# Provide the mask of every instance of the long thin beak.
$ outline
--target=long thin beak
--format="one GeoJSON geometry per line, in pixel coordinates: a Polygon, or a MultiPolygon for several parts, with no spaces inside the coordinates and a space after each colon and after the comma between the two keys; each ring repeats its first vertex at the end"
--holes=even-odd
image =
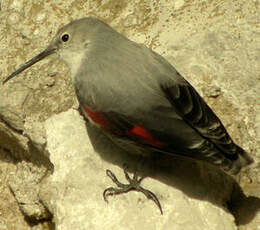
{"type": "Polygon", "coordinates": [[[55,53],[56,49],[57,48],[52,47],[48,47],[48,48],[39,54],[28,61],[15,71],[7,77],[6,78],[3,82],[3,84],[4,84],[11,79],[28,68],[41,60],[47,56],[51,55],[51,54],[55,53]]]}

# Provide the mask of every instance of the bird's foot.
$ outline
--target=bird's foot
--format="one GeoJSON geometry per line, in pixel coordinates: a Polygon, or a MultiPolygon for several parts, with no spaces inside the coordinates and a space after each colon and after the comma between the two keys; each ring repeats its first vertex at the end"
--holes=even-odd
{"type": "Polygon", "coordinates": [[[129,183],[130,184],[124,184],[120,182],[119,182],[114,173],[107,169],[106,172],[107,176],[115,183],[117,187],[110,187],[104,190],[103,195],[104,200],[108,203],[107,196],[119,195],[118,194],[126,193],[133,190],[141,192],[149,199],[150,199],[155,202],[155,203],[158,207],[162,215],[163,213],[160,202],[154,193],[140,186],[141,181],[146,177],[140,177],[138,180],[137,172],[135,171],[132,180],[130,177],[127,171],[127,166],[128,165],[124,164],[124,171],[125,177],[129,183]]]}

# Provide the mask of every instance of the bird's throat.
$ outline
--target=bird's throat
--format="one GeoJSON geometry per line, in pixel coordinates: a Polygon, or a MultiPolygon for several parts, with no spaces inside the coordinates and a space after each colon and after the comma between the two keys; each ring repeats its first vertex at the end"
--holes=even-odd
{"type": "Polygon", "coordinates": [[[82,51],[78,51],[80,52],[72,52],[74,53],[68,52],[64,52],[60,54],[61,59],[66,63],[70,70],[71,75],[73,83],[75,79],[75,77],[80,70],[82,64],[85,58],[84,54],[86,53],[82,51]]]}

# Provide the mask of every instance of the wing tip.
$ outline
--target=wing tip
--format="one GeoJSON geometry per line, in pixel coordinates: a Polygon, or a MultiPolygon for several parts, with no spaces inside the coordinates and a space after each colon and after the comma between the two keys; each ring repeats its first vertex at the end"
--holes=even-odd
{"type": "Polygon", "coordinates": [[[246,167],[253,163],[254,161],[252,157],[245,151],[241,148],[239,146],[238,155],[238,156],[236,160],[232,162],[232,164],[231,166],[226,172],[230,174],[234,175],[238,174],[241,170],[241,169],[246,167]]]}

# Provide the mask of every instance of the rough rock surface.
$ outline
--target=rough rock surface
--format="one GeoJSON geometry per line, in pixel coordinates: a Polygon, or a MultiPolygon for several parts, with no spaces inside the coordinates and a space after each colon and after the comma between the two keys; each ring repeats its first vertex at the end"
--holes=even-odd
{"type": "Polygon", "coordinates": [[[6,229],[11,230],[16,230],[18,225],[20,230],[26,230],[30,228],[24,219],[24,217],[20,211],[19,212],[19,207],[17,202],[8,187],[7,184],[8,175],[9,175],[15,171],[15,165],[11,157],[6,153],[2,150],[0,150],[0,205],[0,229],[2,230],[6,229]]]}
{"type": "Polygon", "coordinates": [[[91,140],[88,139],[84,120],[74,109],[49,118],[45,123],[47,139],[47,149],[52,153],[50,159],[55,166],[53,174],[43,184],[41,196],[42,200],[48,200],[47,206],[54,214],[54,221],[57,225],[57,229],[108,229],[129,229],[143,230],[154,229],[168,230],[195,229],[201,230],[216,229],[235,229],[234,217],[226,210],[217,206],[223,204],[232,190],[232,185],[227,178],[222,180],[213,170],[207,176],[201,174],[200,170],[194,162],[186,163],[176,159],[165,167],[153,165],[153,171],[149,170],[149,165],[141,168],[139,172],[152,177],[144,179],[142,185],[152,190],[159,198],[164,212],[163,217],[153,202],[148,200],[142,194],[133,192],[117,197],[108,197],[109,203],[104,202],[102,195],[105,188],[113,185],[103,169],[109,169],[118,175],[121,181],[124,181],[122,169],[113,164],[121,165],[126,161],[129,165],[136,160],[132,157],[127,157],[125,153],[119,149],[103,135],[90,127],[88,129],[91,140]],[[212,178],[216,178],[215,182],[211,182],[213,186],[204,186],[212,178]],[[183,171],[179,167],[188,169],[183,176],[177,174],[183,171]],[[219,195],[220,190],[213,187],[221,187],[224,191],[219,195]],[[102,157],[108,160],[103,162],[102,157]],[[99,154],[94,151],[94,146],[99,154]]]}
{"type": "MultiPolygon", "coordinates": [[[[233,220],[221,205],[231,197],[229,204],[240,230],[258,229],[260,225],[259,209],[260,185],[259,159],[260,133],[260,83],[260,35],[259,31],[260,13],[260,0],[234,0],[183,0],[163,1],[152,0],[138,1],[105,0],[101,1],[91,0],[45,1],[8,0],[0,2],[0,80],[30,58],[44,49],[59,27],[74,19],[94,15],[104,20],[131,39],[144,44],[166,57],[197,89],[221,119],[236,142],[251,153],[256,162],[237,178],[243,190],[231,179],[224,177],[207,166],[182,162],[169,168],[173,176],[160,175],[160,170],[147,174],[151,176],[143,181],[144,186],[155,191],[161,200],[165,213],[162,218],[154,204],[138,194],[133,193],[109,199],[109,206],[102,201],[102,190],[112,182],[105,175],[105,169],[110,168],[119,175],[123,173],[119,167],[124,160],[116,158],[109,163],[111,159],[104,154],[95,155],[90,145],[84,147],[86,152],[71,147],[71,152],[66,151],[64,141],[73,146],[65,136],[71,137],[70,133],[64,130],[51,139],[56,130],[50,131],[52,121],[54,127],[69,127],[73,133],[73,119],[80,124],[81,133],[75,135],[83,135],[83,125],[77,113],[69,111],[60,115],[52,117],[71,108],[76,102],[68,70],[65,65],[53,57],[34,66],[4,86],[0,84],[0,146],[2,150],[0,169],[7,183],[1,183],[2,188],[0,196],[6,201],[0,204],[0,228],[11,230],[14,223],[19,225],[19,229],[27,229],[26,224],[21,221],[21,214],[13,215],[12,219],[6,209],[12,206],[14,199],[9,199],[10,193],[6,192],[9,186],[22,211],[29,221],[50,218],[50,210],[53,214],[57,229],[69,229],[74,224],[85,223],[89,228],[98,229],[99,222],[111,225],[121,222],[129,230],[131,225],[125,221],[131,219],[134,227],[141,222],[151,229],[166,229],[170,227],[189,229],[195,229],[195,223],[209,229],[219,229],[219,215],[223,215],[221,229],[234,229],[233,220]],[[3,168],[10,157],[14,158],[15,165],[7,165],[15,168],[16,175],[3,168]],[[199,177],[198,185],[187,179],[191,172],[199,177]],[[193,169],[183,176],[181,166],[193,169]],[[90,196],[91,206],[86,205],[86,194],[90,196]],[[52,172],[54,167],[53,176],[43,179],[44,175],[52,172]],[[107,221],[110,214],[115,222],[107,221]],[[192,210],[192,214],[187,215],[187,210],[192,210]],[[85,193],[87,184],[91,185],[85,193]],[[89,179],[88,174],[95,174],[89,179]],[[208,220],[202,219],[205,214],[208,220]],[[201,197],[209,193],[208,197],[201,197]],[[5,225],[1,225],[3,218],[5,225]]],[[[86,135],[86,144],[90,142],[86,135]]],[[[40,225],[33,228],[44,228],[40,225]]],[[[19,213],[17,207],[14,212],[19,213]]],[[[106,144],[104,148],[108,151],[106,144]]]]}

